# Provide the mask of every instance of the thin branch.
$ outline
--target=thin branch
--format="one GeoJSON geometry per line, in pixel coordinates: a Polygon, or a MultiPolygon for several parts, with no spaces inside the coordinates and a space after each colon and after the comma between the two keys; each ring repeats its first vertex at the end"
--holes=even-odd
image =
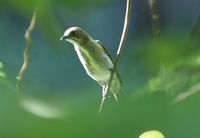
{"type": "Polygon", "coordinates": [[[190,88],[189,89],[188,91],[180,93],[175,99],[173,102],[173,103],[177,103],[181,102],[187,98],[188,98],[193,95],[199,92],[200,92],[200,83],[199,83],[195,85],[190,88]]]}
{"type": "MultiPolygon", "coordinates": [[[[126,12],[125,17],[123,30],[119,45],[116,58],[114,64],[113,70],[115,70],[117,65],[119,61],[120,56],[122,52],[122,48],[124,47],[126,37],[128,33],[129,23],[130,23],[131,11],[131,0],[127,0],[126,12]]],[[[112,77],[111,78],[112,80],[112,77]]]]}
{"type": "Polygon", "coordinates": [[[16,76],[17,81],[16,86],[18,92],[20,92],[20,89],[21,83],[28,68],[29,64],[30,51],[32,44],[31,34],[35,27],[36,21],[36,13],[34,10],[33,14],[30,24],[25,33],[25,37],[24,35],[26,42],[26,46],[23,53],[23,57],[24,61],[22,66],[17,77],[16,76]]]}
{"type": "MultiPolygon", "coordinates": [[[[125,41],[128,31],[129,24],[131,15],[131,0],[127,0],[126,12],[125,17],[123,30],[120,41],[119,46],[118,48],[116,57],[114,63],[112,71],[111,69],[111,74],[109,80],[107,88],[105,90],[105,94],[107,94],[107,93],[110,88],[114,75],[115,72],[118,64],[119,62],[120,57],[122,53],[122,50],[125,45],[124,46],[125,42],[125,41]]],[[[102,107],[103,103],[101,103],[100,111],[98,112],[101,112],[102,107]]],[[[106,98],[104,97],[103,97],[104,99],[106,98]]],[[[103,101],[104,103],[104,100],[103,101]]]]}
{"type": "Polygon", "coordinates": [[[109,90],[114,74],[114,73],[116,70],[117,66],[119,62],[120,57],[122,53],[122,49],[124,48],[125,44],[125,42],[128,31],[130,21],[131,13],[131,0],[127,0],[126,13],[125,17],[123,30],[120,41],[119,46],[118,48],[116,57],[114,62],[113,69],[111,73],[108,85],[108,90],[109,90]]]}
{"type": "Polygon", "coordinates": [[[159,17],[157,9],[157,0],[147,0],[148,2],[149,7],[151,15],[152,28],[154,37],[157,41],[158,40],[160,35],[159,22],[159,17]]]}
{"type": "MultiPolygon", "coordinates": [[[[200,92],[200,83],[199,83],[195,85],[190,88],[188,89],[190,90],[181,93],[177,96],[173,102],[173,103],[177,103],[181,102],[187,98],[188,98],[193,95],[199,92],[200,92]]],[[[190,31],[189,46],[192,46],[193,47],[195,43],[195,40],[198,35],[199,33],[200,35],[200,14],[199,14],[194,24],[191,33],[190,31]]],[[[192,48],[190,47],[189,47],[190,49],[192,48]]],[[[192,50],[194,51],[193,48],[192,50]]]]}

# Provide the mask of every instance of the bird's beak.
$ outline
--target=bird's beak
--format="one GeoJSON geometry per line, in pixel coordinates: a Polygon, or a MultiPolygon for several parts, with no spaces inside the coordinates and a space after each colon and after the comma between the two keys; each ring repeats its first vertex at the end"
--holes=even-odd
{"type": "Polygon", "coordinates": [[[68,36],[63,36],[59,39],[61,40],[65,40],[69,38],[68,36]]]}

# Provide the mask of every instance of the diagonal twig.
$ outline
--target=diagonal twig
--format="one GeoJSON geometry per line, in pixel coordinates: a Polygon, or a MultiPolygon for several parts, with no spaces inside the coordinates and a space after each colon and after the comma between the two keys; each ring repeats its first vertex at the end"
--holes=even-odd
{"type": "Polygon", "coordinates": [[[199,83],[195,85],[190,88],[188,89],[190,90],[181,93],[177,96],[173,102],[173,103],[177,103],[181,102],[187,98],[188,98],[193,95],[198,93],[199,91],[200,93],[200,83],[199,83]]]}
{"type": "Polygon", "coordinates": [[[34,10],[33,14],[30,24],[25,33],[25,37],[24,35],[26,42],[26,46],[23,53],[23,58],[24,60],[21,68],[17,77],[16,76],[17,82],[16,84],[17,92],[20,92],[20,89],[21,83],[24,77],[26,71],[27,71],[29,64],[30,51],[32,44],[31,34],[35,27],[36,21],[36,13],[34,10]]]}
{"type": "MultiPolygon", "coordinates": [[[[200,83],[197,83],[197,84],[191,87],[186,91],[181,93],[177,96],[173,102],[173,103],[177,103],[181,102],[187,98],[199,92],[200,92],[200,83]]],[[[189,46],[191,46],[187,48],[191,49],[191,47],[193,48],[194,45],[196,41],[196,39],[200,33],[200,14],[199,14],[196,20],[190,33],[189,40],[189,46]]],[[[194,51],[194,49],[192,49],[192,50],[194,51]]]]}
{"type": "MultiPolygon", "coordinates": [[[[125,41],[128,31],[129,24],[131,15],[131,0],[127,0],[126,11],[125,17],[123,30],[120,41],[119,46],[118,48],[116,57],[114,61],[113,69],[111,70],[111,74],[109,80],[107,88],[105,90],[105,94],[107,94],[107,93],[110,88],[114,75],[115,72],[118,64],[119,62],[120,57],[122,53],[122,50],[125,45],[125,41]]],[[[102,104],[101,104],[99,112],[101,112],[102,108],[102,107],[104,100],[103,100],[102,104]]]]}

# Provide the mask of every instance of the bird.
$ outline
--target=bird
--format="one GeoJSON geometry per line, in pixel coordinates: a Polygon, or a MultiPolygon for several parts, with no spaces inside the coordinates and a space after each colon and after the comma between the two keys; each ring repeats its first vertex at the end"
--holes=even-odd
{"type": "Polygon", "coordinates": [[[60,40],[64,40],[72,44],[73,45],[76,52],[80,61],[84,68],[87,74],[101,86],[102,86],[102,98],[99,110],[99,112],[101,112],[104,102],[107,96],[107,92],[111,92],[118,103],[118,96],[117,96],[120,92],[122,85],[122,83],[118,70],[115,70],[113,74],[113,78],[111,82],[110,86],[107,85],[109,85],[109,81],[114,64],[112,59],[108,52],[101,42],[98,40],[93,39],[86,31],[79,27],[70,27],[70,28],[66,30],[60,40]],[[109,90],[107,90],[108,88],[109,87],[109,90]]]}

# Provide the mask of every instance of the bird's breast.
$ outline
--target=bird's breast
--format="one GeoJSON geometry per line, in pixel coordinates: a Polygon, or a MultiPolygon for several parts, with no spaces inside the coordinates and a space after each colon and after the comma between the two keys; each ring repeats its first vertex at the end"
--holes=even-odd
{"type": "Polygon", "coordinates": [[[78,46],[74,46],[80,61],[84,67],[88,75],[92,78],[97,81],[107,81],[109,79],[110,75],[110,68],[112,68],[113,64],[110,58],[104,53],[100,51],[96,51],[92,50],[90,51],[84,49],[80,49],[80,47],[78,46]]]}

